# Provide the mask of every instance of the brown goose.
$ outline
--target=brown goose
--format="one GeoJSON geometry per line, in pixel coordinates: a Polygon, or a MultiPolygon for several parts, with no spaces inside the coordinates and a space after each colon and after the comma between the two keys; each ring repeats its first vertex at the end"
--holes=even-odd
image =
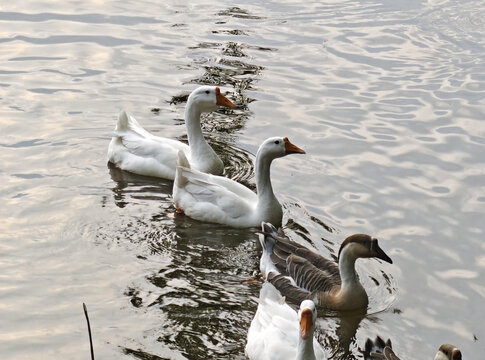
{"type": "Polygon", "coordinates": [[[360,281],[355,269],[355,261],[359,258],[366,258],[375,257],[392,264],[392,261],[379,246],[377,239],[363,234],[357,234],[347,237],[340,247],[337,264],[333,261],[329,260],[299,244],[288,239],[281,230],[277,230],[272,224],[262,222],[262,231],[259,237],[263,250],[260,262],[260,268],[264,278],[270,282],[285,296],[292,301],[298,303],[305,299],[310,299],[320,306],[336,310],[346,310],[366,308],[368,304],[368,296],[360,281]]]}
{"type": "MultiPolygon", "coordinates": [[[[364,360],[401,360],[395,354],[392,348],[392,344],[389,338],[385,343],[381,337],[377,336],[374,342],[368,338],[365,344],[364,355],[364,360]]],[[[442,344],[439,349],[435,356],[434,360],[462,360],[462,355],[460,350],[453,345],[449,344],[442,344]]]]}

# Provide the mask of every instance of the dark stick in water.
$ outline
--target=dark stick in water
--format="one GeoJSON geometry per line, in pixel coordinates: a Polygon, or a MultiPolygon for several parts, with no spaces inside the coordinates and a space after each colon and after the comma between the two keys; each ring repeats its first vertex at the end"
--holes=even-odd
{"type": "Polygon", "coordinates": [[[83,307],[85,315],[87,322],[88,331],[89,335],[90,347],[91,355],[91,359],[94,360],[94,351],[93,347],[91,331],[89,318],[88,315],[87,308],[85,304],[86,303],[83,303],[83,307]]]}

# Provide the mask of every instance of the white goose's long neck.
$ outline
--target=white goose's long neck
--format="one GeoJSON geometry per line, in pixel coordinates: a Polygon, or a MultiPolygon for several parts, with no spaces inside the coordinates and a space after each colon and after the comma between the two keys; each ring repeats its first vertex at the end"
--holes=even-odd
{"type": "Polygon", "coordinates": [[[190,99],[186,105],[184,117],[187,129],[188,140],[191,151],[191,155],[192,159],[198,156],[203,156],[207,152],[211,153],[214,151],[212,149],[206,141],[203,135],[200,123],[201,110],[190,99]]]}
{"type": "Polygon", "coordinates": [[[297,348],[297,353],[296,360],[314,360],[316,359],[313,345],[313,331],[312,333],[307,339],[303,339],[300,335],[297,348]]]}
{"type": "Polygon", "coordinates": [[[268,157],[264,152],[258,151],[256,158],[255,170],[256,178],[256,186],[258,197],[258,207],[266,204],[269,205],[277,200],[273,192],[270,176],[270,170],[271,164],[273,159],[268,157]]]}
{"type": "Polygon", "coordinates": [[[189,100],[186,106],[184,116],[185,122],[187,129],[189,144],[191,145],[195,145],[201,142],[205,142],[202,132],[200,122],[201,111],[198,108],[195,103],[189,100]]]}

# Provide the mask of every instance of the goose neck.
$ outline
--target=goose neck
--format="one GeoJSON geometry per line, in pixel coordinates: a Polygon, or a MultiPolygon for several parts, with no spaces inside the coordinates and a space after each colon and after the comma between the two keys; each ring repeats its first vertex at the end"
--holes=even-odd
{"type": "Polygon", "coordinates": [[[197,104],[193,102],[189,99],[187,104],[185,110],[184,118],[187,129],[188,140],[190,146],[199,146],[202,144],[206,143],[206,142],[203,136],[201,127],[200,122],[201,111],[197,105],[197,104]]]}
{"type": "Polygon", "coordinates": [[[267,201],[270,200],[276,200],[273,191],[270,176],[270,170],[272,159],[267,156],[267,154],[258,151],[256,159],[255,171],[256,175],[256,185],[258,197],[259,199],[267,201]]]}
{"type": "Polygon", "coordinates": [[[316,360],[315,355],[313,343],[313,331],[310,336],[304,340],[300,335],[297,349],[297,353],[296,360],[316,360]]]}
{"type": "Polygon", "coordinates": [[[349,288],[349,289],[354,288],[357,286],[361,287],[358,275],[355,269],[355,263],[357,258],[350,250],[344,249],[343,250],[340,255],[339,262],[339,270],[341,278],[342,286],[342,290],[349,288]]]}

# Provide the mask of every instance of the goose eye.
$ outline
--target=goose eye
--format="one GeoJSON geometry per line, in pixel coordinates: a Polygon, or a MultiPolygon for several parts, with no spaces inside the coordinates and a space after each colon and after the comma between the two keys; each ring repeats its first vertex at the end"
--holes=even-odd
{"type": "Polygon", "coordinates": [[[277,140],[273,143],[278,144],[281,142],[278,140],[277,140]]]}
{"type": "Polygon", "coordinates": [[[208,94],[211,92],[208,90],[206,90],[205,93],[208,94]]]}

